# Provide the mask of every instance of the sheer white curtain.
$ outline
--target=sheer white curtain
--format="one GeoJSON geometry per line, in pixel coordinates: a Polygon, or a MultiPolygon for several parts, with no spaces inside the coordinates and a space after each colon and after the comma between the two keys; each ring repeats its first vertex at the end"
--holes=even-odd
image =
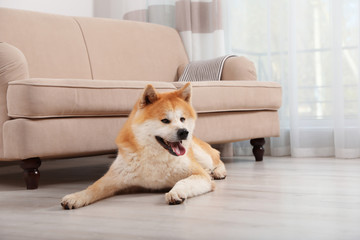
{"type": "MultiPolygon", "coordinates": [[[[223,2],[224,6],[226,45],[227,52],[240,55],[245,55],[254,61],[257,67],[259,81],[275,81],[280,82],[283,88],[283,105],[280,111],[281,137],[268,139],[267,153],[275,156],[290,155],[296,157],[313,157],[334,156],[340,158],[360,158],[360,97],[359,70],[360,40],[359,35],[360,9],[359,0],[228,0],[223,2]]],[[[251,148],[247,142],[236,143],[235,151],[236,155],[250,154],[251,148]]]]}

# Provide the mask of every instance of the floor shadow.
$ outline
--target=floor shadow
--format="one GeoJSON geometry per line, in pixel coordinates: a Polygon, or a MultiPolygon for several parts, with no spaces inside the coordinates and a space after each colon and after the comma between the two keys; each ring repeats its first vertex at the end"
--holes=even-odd
{"type": "MultiPolygon", "coordinates": [[[[40,181],[39,186],[46,186],[60,184],[70,184],[82,182],[91,182],[95,181],[105,174],[108,169],[108,164],[99,164],[99,165],[75,167],[62,168],[50,169],[43,169],[39,168],[40,174],[40,181]]],[[[24,187],[25,185],[23,178],[23,173],[19,166],[19,172],[4,173],[0,174],[0,181],[1,185],[5,185],[9,187],[24,187]]]]}

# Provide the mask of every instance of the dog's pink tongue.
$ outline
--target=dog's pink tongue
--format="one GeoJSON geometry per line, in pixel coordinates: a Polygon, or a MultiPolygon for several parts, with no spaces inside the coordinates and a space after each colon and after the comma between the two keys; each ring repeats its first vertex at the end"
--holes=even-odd
{"type": "Polygon", "coordinates": [[[173,151],[177,156],[181,156],[185,154],[186,150],[185,149],[180,142],[173,142],[172,144],[171,142],[171,147],[173,151]]]}

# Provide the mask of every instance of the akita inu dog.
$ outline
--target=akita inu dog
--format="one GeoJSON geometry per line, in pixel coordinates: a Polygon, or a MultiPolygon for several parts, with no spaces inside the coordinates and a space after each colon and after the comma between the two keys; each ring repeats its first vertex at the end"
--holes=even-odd
{"type": "Polygon", "coordinates": [[[116,140],[118,148],[118,155],[105,175],[85,190],[65,196],[61,203],[64,209],[71,209],[83,207],[99,200],[112,196],[121,191],[133,187],[139,187],[153,190],[172,189],[165,195],[166,203],[171,204],[180,204],[187,198],[196,196],[213,190],[215,186],[211,178],[222,179],[226,177],[226,170],[218,151],[214,149],[208,144],[193,136],[193,132],[197,115],[191,104],[191,86],[188,82],[184,87],[176,91],[165,93],[158,93],[151,85],[147,86],[120,132],[116,140]]]}

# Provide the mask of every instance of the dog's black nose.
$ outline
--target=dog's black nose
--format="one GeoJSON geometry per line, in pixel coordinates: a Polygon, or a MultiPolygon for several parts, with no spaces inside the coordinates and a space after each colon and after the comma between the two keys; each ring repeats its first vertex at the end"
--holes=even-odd
{"type": "Polygon", "coordinates": [[[187,129],[182,128],[184,129],[179,129],[177,133],[178,139],[181,140],[186,140],[188,136],[189,132],[188,133],[187,129]]]}

